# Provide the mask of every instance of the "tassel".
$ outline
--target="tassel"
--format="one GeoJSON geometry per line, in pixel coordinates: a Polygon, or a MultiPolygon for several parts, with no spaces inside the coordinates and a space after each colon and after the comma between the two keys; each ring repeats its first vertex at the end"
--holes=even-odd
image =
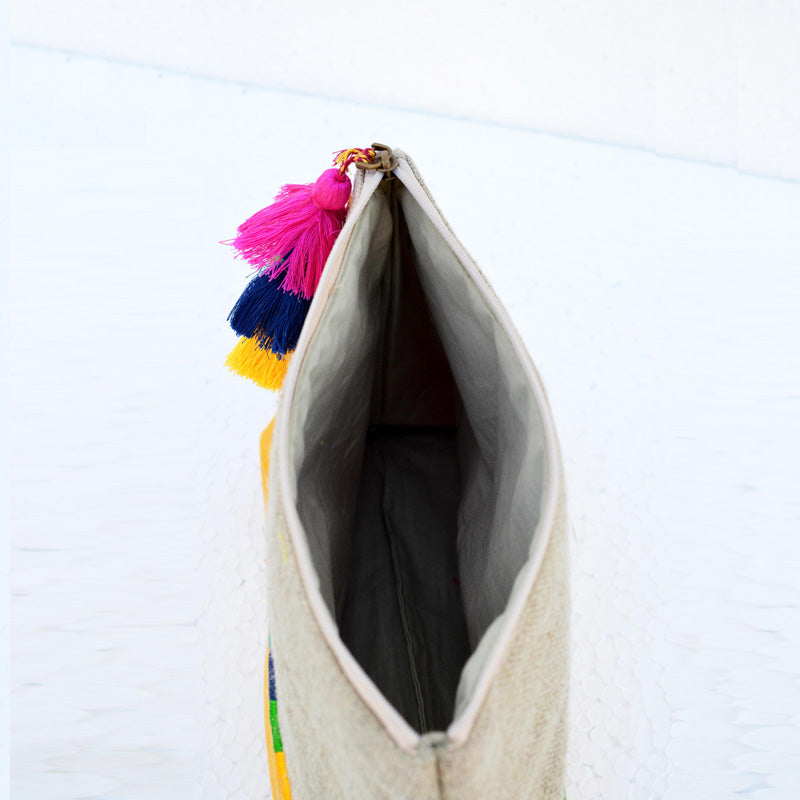
{"type": "Polygon", "coordinates": [[[243,258],[271,278],[283,277],[281,287],[307,299],[313,296],[329,254],[344,222],[351,189],[350,178],[338,168],[331,168],[322,173],[315,183],[284,185],[273,203],[255,214],[239,226],[237,236],[230,242],[243,258]]]}
{"type": "Polygon", "coordinates": [[[242,337],[227,357],[225,364],[234,372],[251,380],[263,388],[274,391],[279,391],[287,371],[291,353],[281,355],[260,347],[256,339],[242,337]]]}
{"type": "Polygon", "coordinates": [[[279,278],[272,278],[267,275],[257,275],[248,285],[228,316],[229,321],[234,331],[241,336],[249,338],[256,338],[260,347],[270,349],[275,353],[283,355],[295,348],[310,306],[310,300],[283,289],[279,278]]]}
{"type": "Polygon", "coordinates": [[[245,289],[228,316],[231,327],[242,337],[226,359],[226,365],[233,371],[268,389],[278,390],[286,375],[289,358],[296,346],[323,269],[345,220],[351,191],[347,170],[351,164],[372,164],[376,156],[376,147],[387,148],[377,145],[367,149],[353,148],[335,152],[334,167],[325,171],[313,184],[285,184],[272,204],[253,215],[237,228],[237,237],[228,241],[258,272],[245,289]]]}

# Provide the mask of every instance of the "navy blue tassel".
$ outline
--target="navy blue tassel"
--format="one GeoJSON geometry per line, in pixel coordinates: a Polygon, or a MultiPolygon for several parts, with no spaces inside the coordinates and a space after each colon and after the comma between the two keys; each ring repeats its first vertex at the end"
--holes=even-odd
{"type": "Polygon", "coordinates": [[[270,350],[278,354],[286,354],[295,348],[312,300],[282,289],[283,275],[271,279],[266,275],[259,275],[250,282],[229,314],[228,319],[234,331],[241,336],[257,339],[259,347],[270,350]]]}

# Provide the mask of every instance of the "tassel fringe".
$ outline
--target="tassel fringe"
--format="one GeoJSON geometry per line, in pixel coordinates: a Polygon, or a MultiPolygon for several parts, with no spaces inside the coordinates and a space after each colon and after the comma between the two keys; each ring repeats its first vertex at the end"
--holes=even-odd
{"type": "Polygon", "coordinates": [[[344,222],[351,184],[346,175],[340,177],[336,169],[329,169],[313,184],[285,184],[272,204],[259,211],[239,226],[237,236],[230,242],[241,257],[261,272],[273,278],[282,277],[282,287],[309,300],[314,294],[327,258],[344,222]]]}
{"type": "Polygon", "coordinates": [[[237,344],[227,357],[225,364],[235,373],[251,380],[261,387],[273,391],[279,391],[287,372],[291,353],[282,355],[260,347],[258,341],[254,338],[241,337],[237,344]]]}
{"type": "Polygon", "coordinates": [[[351,148],[334,153],[334,167],[324,171],[313,184],[284,184],[272,204],[254,214],[238,227],[236,237],[223,243],[234,246],[237,254],[256,269],[257,275],[249,283],[228,316],[232,328],[241,338],[226,359],[226,365],[233,371],[268,389],[277,391],[285,378],[289,357],[296,347],[314,294],[335,241],[346,219],[352,186],[346,170],[353,164],[369,164],[376,158],[376,148],[389,149],[377,144],[370,148],[351,148]]]}
{"type": "Polygon", "coordinates": [[[273,279],[266,275],[259,275],[250,282],[228,316],[232,328],[238,335],[249,338],[256,338],[262,348],[268,347],[275,352],[282,355],[291,351],[295,348],[309,309],[311,301],[281,288],[281,279],[273,279]]]}

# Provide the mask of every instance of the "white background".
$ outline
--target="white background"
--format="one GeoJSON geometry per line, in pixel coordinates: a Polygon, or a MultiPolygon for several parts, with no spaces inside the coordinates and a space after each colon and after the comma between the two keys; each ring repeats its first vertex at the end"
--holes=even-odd
{"type": "MultiPolygon", "coordinates": [[[[395,32],[420,29],[428,38],[403,52],[368,44],[400,78],[433,48],[451,48],[435,79],[402,78],[387,98],[360,53],[366,9],[316,19],[292,28],[290,12],[209,4],[155,7],[71,4],[70,11],[28,2],[13,9],[15,35],[61,37],[12,48],[7,172],[12,201],[9,231],[10,423],[12,602],[12,792],[13,800],[168,800],[266,798],[261,686],[266,604],[258,436],[275,407],[269,394],[224,372],[221,361],[235,340],[224,321],[248,274],[218,243],[287,181],[313,180],[336,149],[378,140],[401,146],[415,158],[437,201],[508,307],[546,381],[564,451],[572,517],[573,671],[567,794],[570,800],[629,798],[795,800],[800,790],[798,510],[800,183],[745,175],[736,169],[658,157],[647,147],[731,163],[747,129],[773,138],[761,151],[750,136],[745,169],[792,175],[798,140],[777,135],[796,126],[798,102],[789,102],[796,71],[770,82],[796,54],[789,4],[761,4],[752,54],[773,94],[757,93],[762,113],[745,112],[737,98],[738,136],[726,139],[725,114],[708,108],[697,130],[683,122],[699,85],[715,109],[729,108],[726,33],[698,35],[714,13],[732,25],[754,5],[686,11],[673,3],[671,28],[644,5],[630,6],[638,24],[692,40],[696,67],[670,73],[664,147],[624,100],[638,72],[634,50],[652,54],[618,3],[601,25],[585,4],[540,6],[541,25],[572,14],[573,60],[550,38],[550,55],[466,49],[453,56],[458,29],[467,45],[481,28],[450,14],[436,37],[404,11],[395,32]],[[214,74],[273,64],[276,47],[304,91],[279,91],[119,62],[145,59],[214,74]],[[524,106],[496,99],[520,75],[508,65],[513,57],[548,67],[560,89],[524,106]],[[436,94],[477,63],[496,69],[490,92],[475,78],[445,105],[436,94]],[[634,144],[639,150],[536,133],[509,122],[634,144]],[[337,41],[324,70],[301,43],[337,41]],[[41,45],[99,51],[113,60],[48,50],[41,45]],[[548,122],[501,116],[537,108],[548,122]],[[363,79],[352,90],[338,77],[358,73],[363,79]],[[502,124],[452,118],[490,114],[502,124]],[[390,102],[442,112],[392,110],[390,102]]],[[[487,18],[485,44],[505,41],[497,26],[513,8],[505,4],[487,18]]],[[[527,33],[548,39],[527,16],[527,33]]]]}
{"type": "Polygon", "coordinates": [[[488,4],[471,0],[410,0],[397,4],[256,0],[71,0],[20,0],[12,5],[12,33],[17,41],[173,68],[197,75],[220,77],[266,86],[512,125],[649,149],[660,153],[737,166],[744,171],[800,179],[800,3],[794,0],[500,0],[488,4]]]}

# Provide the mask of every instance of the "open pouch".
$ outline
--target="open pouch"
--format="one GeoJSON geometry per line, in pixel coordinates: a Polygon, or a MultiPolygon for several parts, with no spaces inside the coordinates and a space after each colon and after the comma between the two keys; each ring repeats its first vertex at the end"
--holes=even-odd
{"type": "Polygon", "coordinates": [[[444,220],[409,157],[395,149],[396,164],[392,172],[359,171],[345,224],[332,250],[288,370],[275,423],[262,440],[267,502],[271,656],[281,742],[293,800],[528,798],[562,800],[566,728],[568,607],[564,494],[558,445],[544,390],[521,341],[497,297],[444,220]]]}

